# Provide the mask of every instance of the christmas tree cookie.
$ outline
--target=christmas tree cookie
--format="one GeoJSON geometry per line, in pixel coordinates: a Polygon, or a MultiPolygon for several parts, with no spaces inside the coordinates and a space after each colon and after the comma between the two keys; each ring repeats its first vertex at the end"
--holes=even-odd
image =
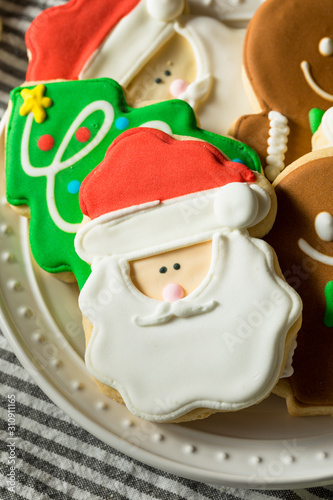
{"type": "Polygon", "coordinates": [[[11,94],[11,110],[7,129],[6,152],[7,201],[18,208],[20,212],[30,217],[30,242],[33,255],[40,267],[51,273],[60,273],[61,278],[68,279],[72,272],[81,287],[90,273],[90,267],[77,256],[74,250],[74,237],[82,221],[82,215],[79,204],[78,195],[82,181],[103,159],[109,146],[120,133],[134,127],[149,127],[158,128],[168,133],[191,136],[212,143],[232,160],[240,160],[252,170],[259,171],[261,167],[257,155],[248,147],[232,139],[201,130],[197,126],[194,113],[188,104],[180,100],[168,101],[137,109],[130,108],[125,101],[121,86],[109,79],[59,82],[27,86],[13,90],[11,94]]]}

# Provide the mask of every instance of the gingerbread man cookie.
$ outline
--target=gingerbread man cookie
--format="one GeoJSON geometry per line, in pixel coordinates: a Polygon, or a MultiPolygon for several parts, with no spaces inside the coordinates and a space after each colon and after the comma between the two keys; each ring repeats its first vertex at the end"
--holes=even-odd
{"type": "Polygon", "coordinates": [[[83,314],[87,345],[85,360],[88,369],[102,391],[119,402],[123,402],[134,415],[156,422],[174,422],[203,418],[217,411],[236,411],[259,402],[270,394],[284,370],[300,324],[301,302],[296,292],[281,278],[277,261],[270,246],[263,241],[250,236],[249,231],[260,236],[270,228],[274,219],[271,212],[275,195],[269,183],[261,174],[253,172],[241,164],[228,161],[215,147],[202,141],[180,140],[157,130],[132,129],[118,137],[110,147],[103,162],[84,180],[80,193],[81,208],[87,219],[75,237],[75,247],[80,257],[92,266],[92,272],[80,293],[79,305],[83,314]]]}
{"type": "Polygon", "coordinates": [[[263,165],[267,165],[266,176],[273,181],[285,166],[311,151],[311,131],[309,125],[309,112],[315,107],[326,111],[333,103],[333,3],[329,0],[266,0],[255,14],[248,27],[244,47],[244,67],[247,86],[251,93],[257,114],[244,116],[236,124],[233,133],[235,137],[252,146],[259,154],[263,165]]]}
{"type": "Polygon", "coordinates": [[[201,126],[216,133],[226,134],[230,126],[240,115],[252,111],[241,82],[242,51],[245,29],[232,29],[215,18],[199,15],[190,15],[186,0],[112,0],[71,0],[67,4],[47,10],[37,17],[27,32],[26,42],[30,55],[30,62],[27,74],[27,81],[45,81],[59,79],[78,79],[108,77],[114,79],[124,88],[128,103],[135,107],[147,102],[178,98],[186,101],[195,109],[201,126]]]}
{"type": "Polygon", "coordinates": [[[333,161],[333,147],[310,153],[289,166],[273,183],[278,200],[278,214],[273,228],[265,240],[275,248],[284,276],[300,295],[303,302],[303,322],[297,340],[297,347],[293,361],[294,373],[290,379],[279,384],[279,393],[287,398],[289,412],[293,415],[311,415],[326,414],[333,415],[333,374],[332,369],[333,335],[333,203],[332,199],[333,181],[332,171],[333,161]]]}

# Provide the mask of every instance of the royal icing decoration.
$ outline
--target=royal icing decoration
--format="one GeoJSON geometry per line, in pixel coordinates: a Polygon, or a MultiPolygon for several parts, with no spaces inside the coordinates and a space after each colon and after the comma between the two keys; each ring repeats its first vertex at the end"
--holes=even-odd
{"type": "Polygon", "coordinates": [[[123,131],[134,127],[157,128],[169,133],[188,135],[211,142],[232,159],[240,157],[251,169],[259,171],[260,165],[256,154],[249,148],[229,138],[218,136],[197,128],[194,114],[187,104],[181,101],[166,102],[134,110],[126,105],[120,85],[108,79],[97,80],[49,83],[42,88],[38,86],[16,89],[11,93],[12,104],[7,137],[6,171],[7,199],[12,205],[29,205],[31,214],[30,241],[33,254],[40,267],[51,272],[73,271],[81,287],[90,272],[89,267],[76,256],[73,246],[74,236],[82,221],[82,214],[79,206],[78,195],[80,185],[86,175],[102,161],[110,144],[123,131]],[[41,123],[35,122],[35,106],[23,117],[20,111],[25,104],[24,97],[30,95],[43,96],[36,103],[54,103],[47,110],[47,118],[41,123]]]}
{"type": "Polygon", "coordinates": [[[318,3],[311,0],[270,0],[262,3],[254,15],[248,26],[244,47],[244,68],[247,82],[255,108],[255,114],[241,117],[235,125],[234,136],[254,148],[258,153],[264,166],[268,166],[268,175],[272,180],[284,165],[288,165],[310,151],[312,135],[309,125],[309,113],[313,108],[326,110],[332,105],[333,97],[333,58],[331,57],[333,24],[333,3],[329,0],[323,0],[318,3]],[[288,122],[280,126],[289,128],[288,142],[284,141],[286,137],[283,133],[276,151],[267,155],[267,142],[270,138],[270,120],[269,116],[272,111],[277,112],[284,116],[288,122]],[[288,149],[282,154],[285,144],[288,149]]]}
{"type": "Polygon", "coordinates": [[[273,181],[285,167],[284,161],[286,152],[288,148],[288,136],[290,132],[288,125],[288,119],[279,112],[271,111],[268,115],[270,122],[269,136],[266,161],[267,165],[265,172],[267,178],[271,181],[273,181]]]}
{"type": "Polygon", "coordinates": [[[36,122],[40,124],[44,122],[47,116],[45,108],[49,108],[52,104],[52,100],[48,97],[44,97],[45,89],[45,85],[41,84],[32,89],[24,89],[21,91],[21,95],[24,100],[24,102],[20,108],[20,112],[21,116],[26,116],[31,113],[36,122]]]}
{"type": "MultiPolygon", "coordinates": [[[[282,372],[288,331],[301,315],[300,297],[275,273],[272,249],[264,242],[250,237],[246,228],[265,219],[270,209],[270,199],[264,189],[256,184],[257,176],[243,165],[228,161],[210,145],[196,141],[177,141],[159,131],[134,129],[121,135],[110,148],[103,163],[84,180],[80,194],[81,210],[93,219],[79,230],[75,240],[76,252],[92,266],[92,272],[80,294],[79,303],[82,313],[94,325],[85,356],[87,368],[98,381],[118,391],[131,412],[139,417],[158,422],[174,420],[196,408],[230,411],[238,410],[259,402],[271,392],[282,372]],[[163,301],[148,297],[135,286],[130,276],[130,264],[138,260],[182,248],[185,256],[193,246],[212,240],[212,255],[207,275],[194,290],[186,295],[181,282],[173,282],[163,289],[163,301]],[[183,214],[184,207],[191,207],[193,202],[199,209],[190,222],[183,214]],[[124,182],[127,187],[125,196],[119,201],[116,194],[124,182]],[[125,150],[127,161],[121,176],[117,174],[125,150]],[[132,172],[133,181],[127,184],[128,172],[132,172]],[[156,172],[163,172],[161,178],[156,177],[156,172]],[[97,198],[99,185],[102,190],[97,198]]],[[[183,266],[176,262],[173,267],[178,272],[183,266]]],[[[166,274],[167,270],[162,267],[155,273],[166,274]]],[[[193,265],[190,257],[184,265],[193,265]]]]}
{"type": "Polygon", "coordinates": [[[32,54],[27,74],[27,81],[59,79],[93,78],[106,77],[113,78],[127,90],[142,72],[146,72],[129,94],[138,96],[132,104],[138,106],[141,102],[164,100],[176,97],[185,100],[197,111],[201,126],[217,133],[226,134],[232,123],[242,114],[251,110],[241,81],[242,49],[245,33],[245,29],[232,29],[212,17],[197,15],[187,15],[188,7],[183,0],[125,0],[116,0],[110,6],[108,0],[99,0],[88,5],[87,0],[71,0],[68,4],[48,10],[39,16],[28,31],[26,39],[27,45],[32,54]],[[182,48],[177,47],[164,62],[163,50],[172,43],[176,36],[183,40],[182,48]],[[168,77],[165,83],[159,68],[168,62],[172,65],[164,70],[163,75],[168,77]],[[87,25],[95,27],[89,30],[89,37],[86,36],[87,25]]]}

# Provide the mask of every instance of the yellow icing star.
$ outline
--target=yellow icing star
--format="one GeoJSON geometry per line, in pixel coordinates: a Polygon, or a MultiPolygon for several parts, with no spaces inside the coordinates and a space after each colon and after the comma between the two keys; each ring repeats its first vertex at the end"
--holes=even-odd
{"type": "Polygon", "coordinates": [[[20,94],[24,100],[24,102],[19,111],[20,115],[25,116],[32,112],[34,116],[36,122],[40,124],[44,122],[47,115],[45,109],[50,107],[53,103],[49,97],[44,97],[45,89],[45,85],[39,83],[35,88],[31,89],[23,89],[20,94]]]}

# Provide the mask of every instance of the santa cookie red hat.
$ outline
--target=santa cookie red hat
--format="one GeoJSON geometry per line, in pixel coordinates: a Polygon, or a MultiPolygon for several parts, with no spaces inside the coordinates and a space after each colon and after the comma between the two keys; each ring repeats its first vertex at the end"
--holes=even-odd
{"type": "Polygon", "coordinates": [[[115,79],[122,85],[127,85],[135,73],[147,62],[154,52],[170,38],[175,30],[174,23],[184,11],[186,4],[185,0],[70,0],[67,4],[47,9],[33,21],[26,34],[26,44],[31,56],[26,78],[27,81],[38,81],[42,80],[90,78],[90,73],[82,73],[88,63],[94,60],[94,55],[104,42],[101,64],[107,65],[103,70],[103,75],[115,79]]]}
{"type": "Polygon", "coordinates": [[[76,249],[80,257],[90,263],[98,256],[138,253],[157,253],[211,239],[214,232],[222,228],[241,229],[254,226],[266,216],[270,207],[270,199],[266,192],[256,184],[256,174],[242,164],[227,160],[221,152],[209,143],[191,139],[177,140],[160,130],[144,128],[136,128],[123,133],[111,145],[102,163],[89,174],[82,184],[80,191],[80,205],[84,214],[93,220],[80,229],[76,238],[76,249]]]}

